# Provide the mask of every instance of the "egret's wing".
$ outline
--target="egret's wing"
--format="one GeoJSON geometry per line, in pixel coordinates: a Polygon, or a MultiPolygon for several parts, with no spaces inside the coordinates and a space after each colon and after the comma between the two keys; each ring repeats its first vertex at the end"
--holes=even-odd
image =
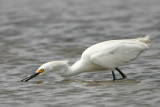
{"type": "Polygon", "coordinates": [[[139,44],[129,43],[122,42],[122,43],[115,44],[111,47],[109,47],[109,48],[99,52],[95,53],[92,55],[91,55],[90,59],[93,63],[103,67],[106,68],[112,69],[124,64],[136,58],[142,51],[146,49],[146,47],[143,47],[145,46],[139,44]]]}

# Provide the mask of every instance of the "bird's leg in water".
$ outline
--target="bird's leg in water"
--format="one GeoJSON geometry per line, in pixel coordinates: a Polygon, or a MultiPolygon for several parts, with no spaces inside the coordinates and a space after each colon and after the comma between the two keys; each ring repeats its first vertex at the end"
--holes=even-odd
{"type": "Polygon", "coordinates": [[[128,77],[118,68],[115,68],[121,75],[123,79],[128,77]]]}
{"type": "Polygon", "coordinates": [[[113,79],[114,82],[116,79],[116,77],[114,71],[112,71],[113,79]]]}

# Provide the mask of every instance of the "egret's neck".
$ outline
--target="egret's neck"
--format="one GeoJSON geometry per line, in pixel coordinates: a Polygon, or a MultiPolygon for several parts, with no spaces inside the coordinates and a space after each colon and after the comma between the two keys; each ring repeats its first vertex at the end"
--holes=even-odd
{"type": "Polygon", "coordinates": [[[60,75],[63,76],[71,76],[86,72],[88,72],[96,70],[100,70],[100,68],[94,64],[83,60],[82,59],[76,62],[71,66],[68,66],[67,64],[67,70],[63,71],[65,70],[61,71],[60,70],[60,75]]]}
{"type": "Polygon", "coordinates": [[[82,59],[78,61],[71,66],[68,66],[68,61],[55,61],[46,63],[42,65],[39,69],[43,68],[43,70],[44,68],[47,73],[47,71],[49,72],[54,71],[58,71],[59,75],[64,76],[64,77],[76,75],[81,73],[86,72],[97,70],[100,70],[100,68],[96,65],[92,63],[82,59]]]}
{"type": "Polygon", "coordinates": [[[60,75],[65,77],[70,76],[76,75],[81,73],[85,71],[83,68],[83,66],[81,62],[79,61],[77,61],[77,62],[72,65],[73,66],[68,66],[67,64],[66,69],[63,69],[59,71],[59,73],[60,75]]]}

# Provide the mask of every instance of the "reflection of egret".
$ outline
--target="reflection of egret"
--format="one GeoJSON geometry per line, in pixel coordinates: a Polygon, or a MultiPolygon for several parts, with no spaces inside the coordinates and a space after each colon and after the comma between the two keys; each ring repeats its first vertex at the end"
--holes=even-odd
{"type": "Polygon", "coordinates": [[[114,70],[116,70],[121,74],[122,78],[122,79],[127,77],[126,76],[118,67],[125,64],[130,61],[134,59],[141,53],[145,50],[149,48],[150,40],[149,36],[144,36],[146,37],[132,39],[116,40],[112,40],[99,43],[92,46],[85,50],[82,54],[81,58],[76,63],[71,66],[68,66],[68,61],[54,61],[46,63],[39,67],[37,71],[33,74],[23,79],[22,81],[27,81],[41,74],[48,72],[54,71],[58,71],[59,74],[64,77],[76,75],[81,73],[94,71],[105,70],[112,70],[113,80],[116,80],[115,73],[114,75],[114,70]]]}

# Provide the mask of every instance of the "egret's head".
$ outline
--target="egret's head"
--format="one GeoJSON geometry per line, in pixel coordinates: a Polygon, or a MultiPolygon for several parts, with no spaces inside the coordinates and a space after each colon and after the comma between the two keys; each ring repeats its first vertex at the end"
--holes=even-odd
{"type": "Polygon", "coordinates": [[[68,61],[51,61],[53,62],[48,62],[40,66],[36,71],[36,72],[31,75],[30,75],[20,81],[27,81],[39,75],[41,75],[48,72],[55,71],[59,71],[63,70],[61,69],[66,70],[68,65],[68,61]]]}

